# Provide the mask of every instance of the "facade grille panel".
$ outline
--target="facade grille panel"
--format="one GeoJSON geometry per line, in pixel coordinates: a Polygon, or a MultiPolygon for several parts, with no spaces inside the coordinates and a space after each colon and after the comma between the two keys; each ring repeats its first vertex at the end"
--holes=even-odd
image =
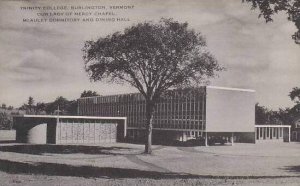
{"type": "MultiPolygon", "coordinates": [[[[153,129],[172,130],[178,130],[183,131],[190,130],[205,131],[205,126],[206,90],[205,86],[197,89],[172,90],[160,99],[156,106],[153,121],[153,129]]],[[[108,96],[103,96],[83,98],[78,100],[78,114],[81,115],[111,117],[117,116],[122,117],[127,117],[128,123],[128,128],[144,128],[145,120],[145,100],[141,94],[136,93],[134,94],[127,94],[108,96]]]]}

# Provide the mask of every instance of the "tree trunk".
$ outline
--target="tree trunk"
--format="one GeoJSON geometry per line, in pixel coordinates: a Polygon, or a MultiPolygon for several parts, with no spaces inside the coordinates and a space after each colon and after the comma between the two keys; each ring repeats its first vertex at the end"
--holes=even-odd
{"type": "Polygon", "coordinates": [[[145,149],[145,153],[147,154],[151,154],[152,152],[152,127],[153,119],[154,105],[153,101],[146,101],[146,134],[145,149]]]}

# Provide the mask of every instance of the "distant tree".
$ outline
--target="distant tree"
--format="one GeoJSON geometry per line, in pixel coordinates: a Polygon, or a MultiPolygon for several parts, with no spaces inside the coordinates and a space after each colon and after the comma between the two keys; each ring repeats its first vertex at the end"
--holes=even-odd
{"type": "Polygon", "coordinates": [[[99,94],[95,91],[87,90],[89,91],[84,90],[81,94],[80,98],[81,96],[81,98],[86,97],[90,97],[99,96],[99,94]]]}
{"type": "Polygon", "coordinates": [[[261,106],[257,103],[256,102],[255,109],[255,124],[259,125],[266,124],[283,124],[282,117],[284,117],[279,114],[283,114],[283,112],[279,113],[278,111],[274,111],[267,108],[263,106],[261,106]]]}
{"type": "Polygon", "coordinates": [[[12,121],[10,116],[9,118],[9,115],[5,112],[0,112],[0,130],[8,130],[12,129],[12,121]]]}
{"type": "Polygon", "coordinates": [[[35,107],[35,112],[38,114],[42,114],[46,112],[46,104],[42,102],[38,102],[35,107]]]}
{"type": "Polygon", "coordinates": [[[151,147],[152,141],[152,127],[153,115],[156,104],[161,96],[170,88],[189,86],[196,86],[202,83],[209,78],[214,77],[217,71],[221,71],[222,69],[216,60],[208,51],[204,37],[200,34],[188,28],[188,23],[180,23],[171,19],[161,19],[158,23],[148,22],[140,23],[125,29],[123,33],[119,32],[100,38],[96,41],[86,41],[83,50],[84,54],[83,58],[85,62],[85,69],[88,73],[91,80],[96,81],[108,80],[108,82],[127,83],[137,89],[145,97],[146,111],[145,117],[146,121],[145,125],[147,137],[145,145],[145,153],[150,154],[152,151],[151,147]]]}
{"type": "Polygon", "coordinates": [[[295,119],[295,118],[300,116],[300,88],[298,87],[294,87],[290,93],[289,94],[290,99],[293,101],[294,101],[295,105],[290,109],[289,108],[289,113],[291,117],[295,119]]]}
{"type": "Polygon", "coordinates": [[[257,124],[280,124],[291,125],[295,119],[299,117],[300,115],[300,88],[296,87],[295,86],[289,94],[290,99],[295,102],[295,105],[291,108],[283,108],[285,109],[279,108],[279,110],[277,111],[273,111],[263,106],[261,106],[257,103],[255,106],[255,117],[256,115],[255,122],[257,124]]]}
{"type": "Polygon", "coordinates": [[[46,104],[45,110],[47,114],[53,114],[70,115],[76,115],[77,113],[77,100],[69,101],[65,98],[61,96],[58,96],[55,101],[46,104]]]}
{"type": "Polygon", "coordinates": [[[6,104],[3,103],[1,106],[2,109],[6,109],[7,108],[6,104]]]}
{"type": "Polygon", "coordinates": [[[28,105],[26,104],[24,104],[17,109],[25,111],[28,109],[28,105]]]}
{"type": "Polygon", "coordinates": [[[292,36],[292,37],[298,45],[299,43],[300,45],[300,1],[298,0],[242,0],[243,2],[247,2],[252,4],[252,8],[255,9],[259,9],[261,13],[260,12],[259,17],[263,16],[267,23],[273,21],[272,15],[279,13],[277,12],[283,12],[287,14],[287,16],[288,20],[294,22],[297,29],[298,29],[292,36]]]}
{"type": "Polygon", "coordinates": [[[282,124],[286,125],[290,125],[292,124],[294,119],[297,115],[293,110],[293,109],[288,108],[282,109],[280,108],[278,112],[278,116],[279,118],[282,123],[282,124]]]}
{"type": "Polygon", "coordinates": [[[29,96],[28,101],[28,103],[27,103],[29,107],[32,107],[34,105],[34,101],[33,97],[29,96]]]}
{"type": "Polygon", "coordinates": [[[49,103],[46,107],[46,112],[49,114],[58,114],[58,112],[64,114],[66,113],[66,108],[68,107],[69,101],[65,98],[61,96],[60,96],[58,97],[57,97],[55,101],[51,103],[49,103]]]}
{"type": "Polygon", "coordinates": [[[13,106],[8,106],[7,110],[8,109],[9,110],[13,110],[13,106]]]}
{"type": "Polygon", "coordinates": [[[70,115],[77,115],[77,109],[78,105],[77,100],[71,100],[73,101],[69,101],[69,104],[67,110],[67,114],[70,115]]]}
{"type": "Polygon", "coordinates": [[[255,105],[255,124],[266,124],[268,121],[268,116],[267,111],[268,113],[268,109],[263,106],[260,106],[257,102],[255,105]]]}
{"type": "Polygon", "coordinates": [[[29,96],[27,103],[26,113],[29,114],[35,114],[35,108],[34,101],[33,97],[29,96]]]}
{"type": "Polygon", "coordinates": [[[294,89],[289,93],[289,96],[293,102],[294,101],[296,104],[300,104],[300,88],[296,87],[292,88],[294,89]]]}

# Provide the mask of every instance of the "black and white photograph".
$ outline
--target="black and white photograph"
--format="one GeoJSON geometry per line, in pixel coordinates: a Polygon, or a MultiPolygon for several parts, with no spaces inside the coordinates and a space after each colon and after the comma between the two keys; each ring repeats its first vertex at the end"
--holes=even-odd
{"type": "Polygon", "coordinates": [[[184,185],[227,186],[235,185],[248,186],[300,186],[300,0],[292,0],[132,0],[1,0],[0,8],[0,186],[83,186],[88,185],[111,186],[129,185],[154,186],[180,186],[184,185]]]}

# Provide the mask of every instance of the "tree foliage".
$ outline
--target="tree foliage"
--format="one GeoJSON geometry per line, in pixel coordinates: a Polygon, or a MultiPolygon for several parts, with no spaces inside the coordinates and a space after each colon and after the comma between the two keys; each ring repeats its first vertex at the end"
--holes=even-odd
{"type": "Polygon", "coordinates": [[[40,114],[44,112],[45,112],[47,104],[46,106],[46,104],[42,102],[38,102],[35,107],[37,113],[40,114]]]}
{"type": "Polygon", "coordinates": [[[1,107],[2,109],[6,109],[7,107],[5,103],[2,103],[1,107]]]}
{"type": "Polygon", "coordinates": [[[292,36],[292,37],[298,45],[299,43],[300,45],[300,1],[298,0],[243,0],[243,2],[247,2],[252,4],[252,8],[255,9],[259,9],[261,13],[260,12],[259,17],[263,16],[267,23],[273,21],[273,20],[272,16],[280,12],[285,12],[287,15],[288,20],[289,20],[295,23],[295,25],[298,30],[292,36]]]}
{"type": "Polygon", "coordinates": [[[255,106],[255,113],[256,119],[255,117],[256,124],[286,124],[291,125],[294,121],[294,120],[300,116],[300,88],[297,87],[293,88],[289,95],[290,99],[295,102],[295,105],[291,108],[284,108],[286,109],[279,108],[279,110],[278,111],[274,111],[267,108],[263,106],[261,106],[257,103],[255,106]]]}
{"type": "Polygon", "coordinates": [[[155,24],[151,22],[141,23],[132,27],[125,29],[124,33],[117,32],[106,37],[101,38],[97,41],[86,41],[83,49],[84,53],[85,69],[89,74],[91,80],[96,81],[107,79],[114,82],[126,82],[138,89],[144,96],[148,97],[147,93],[151,94],[151,97],[156,97],[168,88],[175,87],[182,85],[189,85],[201,82],[206,77],[211,77],[215,75],[215,71],[221,70],[216,60],[205,48],[206,42],[201,34],[188,29],[188,23],[179,23],[169,19],[161,19],[160,23],[155,24]]]}
{"type": "Polygon", "coordinates": [[[54,114],[71,115],[75,115],[77,112],[77,101],[70,101],[65,98],[61,96],[58,96],[55,101],[47,104],[45,110],[47,114],[54,114]]]}
{"type": "Polygon", "coordinates": [[[259,125],[266,124],[284,124],[284,123],[281,119],[279,112],[275,111],[269,109],[264,106],[261,106],[257,103],[255,106],[255,124],[259,125]]]}
{"type": "Polygon", "coordinates": [[[12,129],[12,120],[8,113],[1,111],[0,114],[0,130],[8,130],[12,129]]]}
{"type": "Polygon", "coordinates": [[[33,106],[34,105],[34,101],[33,97],[29,96],[28,101],[28,103],[26,103],[30,106],[33,106]]]}
{"type": "Polygon", "coordinates": [[[216,60],[207,49],[204,37],[200,34],[189,28],[187,23],[180,23],[171,19],[161,19],[158,23],[150,22],[143,22],[125,29],[124,32],[116,32],[108,36],[99,38],[97,41],[86,41],[83,50],[84,54],[83,57],[85,64],[85,69],[92,81],[98,81],[107,80],[108,82],[127,83],[134,87],[144,96],[146,103],[146,124],[147,142],[145,148],[145,153],[151,153],[152,118],[155,105],[159,98],[164,93],[170,88],[190,86],[194,86],[202,83],[209,78],[215,76],[217,71],[221,71],[222,69],[216,60]]]}
{"type": "Polygon", "coordinates": [[[300,88],[296,87],[295,86],[289,94],[290,97],[292,101],[293,101],[297,104],[300,104],[300,88]]]}
{"type": "Polygon", "coordinates": [[[295,105],[291,108],[289,112],[294,119],[300,116],[300,88],[298,87],[294,87],[290,93],[289,94],[290,99],[293,101],[294,101],[295,105]]]}
{"type": "Polygon", "coordinates": [[[21,107],[19,107],[20,110],[24,110],[26,113],[27,114],[36,114],[36,107],[34,103],[35,102],[33,98],[34,97],[29,96],[26,104],[25,102],[21,107]]]}
{"type": "Polygon", "coordinates": [[[35,107],[34,102],[35,102],[33,98],[34,97],[29,96],[27,106],[28,112],[31,114],[35,112],[35,107]]]}
{"type": "Polygon", "coordinates": [[[76,100],[72,100],[70,101],[65,98],[61,96],[59,96],[52,102],[47,103],[41,102],[34,104],[34,101],[30,102],[30,104],[29,105],[29,100],[33,99],[32,97],[28,97],[32,99],[28,99],[28,104],[23,104],[20,108],[19,106],[19,110],[24,110],[26,114],[58,114],[59,111],[59,114],[68,115],[76,115],[77,113],[77,102],[76,100]]]}
{"type": "Polygon", "coordinates": [[[99,95],[96,91],[86,90],[88,91],[84,90],[81,94],[80,98],[81,96],[81,98],[86,97],[90,97],[99,96],[99,95]]]}

